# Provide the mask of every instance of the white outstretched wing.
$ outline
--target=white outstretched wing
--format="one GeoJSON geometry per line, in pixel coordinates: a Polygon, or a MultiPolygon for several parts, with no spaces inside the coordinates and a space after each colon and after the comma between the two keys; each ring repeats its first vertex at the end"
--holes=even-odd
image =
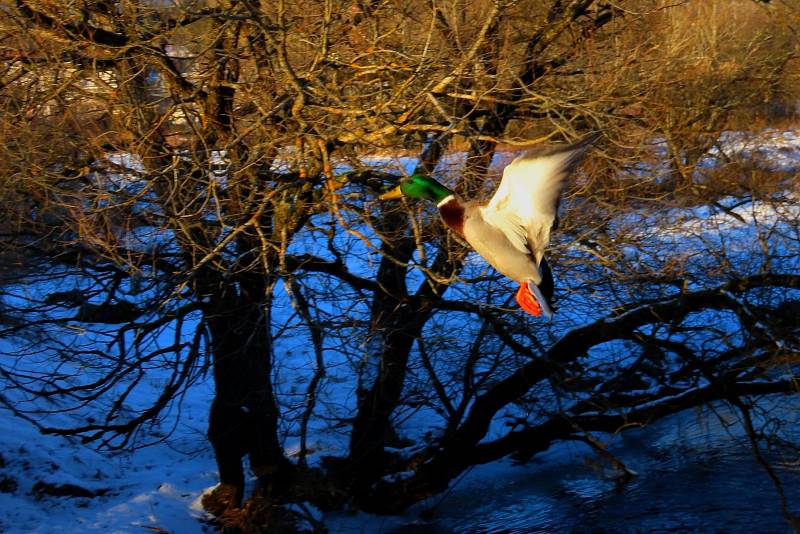
{"type": "Polygon", "coordinates": [[[597,137],[593,135],[588,136],[574,144],[556,148],[548,152],[530,151],[514,159],[505,169],[499,187],[483,211],[484,220],[501,230],[518,250],[527,253],[534,252],[539,256],[549,240],[549,233],[558,211],[558,201],[570,173],[580,160],[588,147],[597,137]]]}

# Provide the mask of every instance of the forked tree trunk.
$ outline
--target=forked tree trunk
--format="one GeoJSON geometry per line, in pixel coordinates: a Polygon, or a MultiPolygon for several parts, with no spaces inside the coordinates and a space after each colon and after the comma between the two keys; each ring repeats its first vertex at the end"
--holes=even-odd
{"type": "MultiPolygon", "coordinates": [[[[209,304],[206,314],[211,336],[216,394],[211,407],[209,427],[209,437],[214,449],[219,470],[221,488],[227,495],[226,506],[239,506],[242,501],[244,486],[243,456],[248,455],[252,470],[258,477],[263,488],[276,497],[288,489],[291,465],[284,456],[278,437],[278,410],[271,382],[271,337],[269,331],[269,304],[272,288],[269,284],[259,298],[252,298],[244,288],[239,295],[226,294],[209,304]]],[[[230,285],[226,291],[234,292],[230,285]]]]}

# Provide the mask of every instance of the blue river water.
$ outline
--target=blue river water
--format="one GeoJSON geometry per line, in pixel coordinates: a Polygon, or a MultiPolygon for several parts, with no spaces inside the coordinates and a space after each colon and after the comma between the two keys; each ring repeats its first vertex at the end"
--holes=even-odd
{"type": "MultiPolygon", "coordinates": [[[[706,408],[677,415],[619,436],[602,437],[611,452],[636,474],[625,482],[613,467],[583,444],[559,443],[521,467],[507,461],[476,467],[454,483],[449,491],[409,510],[403,517],[361,522],[355,520],[339,522],[330,532],[383,532],[397,534],[496,533],[719,533],[793,533],[783,514],[778,493],[766,470],[757,461],[736,413],[721,406],[714,410],[706,408]]],[[[791,513],[800,514],[800,449],[762,444],[760,449],[780,481],[791,513]]],[[[800,411],[795,397],[776,405],[771,413],[784,422],[781,435],[798,438],[800,411]]],[[[762,429],[775,430],[769,424],[762,429]]]]}
{"type": "MultiPolygon", "coordinates": [[[[434,510],[432,519],[427,523],[401,526],[398,532],[475,532],[520,533],[577,532],[607,533],[626,532],[718,532],[787,533],[793,531],[783,514],[775,485],[753,454],[753,450],[734,413],[724,409],[720,411],[703,410],[678,415],[645,428],[634,430],[613,440],[610,450],[637,474],[624,483],[617,472],[584,446],[561,444],[518,474],[513,474],[513,465],[496,471],[499,478],[481,490],[480,480],[468,484],[472,488],[459,493],[458,486],[434,510]]],[[[800,451],[784,447],[779,450],[762,444],[762,451],[779,478],[791,512],[800,513],[800,451]]]]}

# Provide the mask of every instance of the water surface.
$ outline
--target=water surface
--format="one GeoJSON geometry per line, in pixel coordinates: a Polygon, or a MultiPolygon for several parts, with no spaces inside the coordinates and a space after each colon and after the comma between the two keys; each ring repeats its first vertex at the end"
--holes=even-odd
{"type": "MultiPolygon", "coordinates": [[[[631,532],[664,533],[691,532],[708,533],[788,533],[792,531],[782,514],[776,489],[763,467],[758,464],[735,413],[723,408],[692,411],[665,419],[645,428],[628,431],[624,436],[602,437],[617,457],[639,474],[624,482],[616,471],[583,444],[560,443],[522,467],[507,461],[475,467],[454,484],[446,494],[437,496],[413,508],[400,518],[340,518],[331,524],[331,532],[368,532],[444,534],[449,533],[546,533],[575,532],[608,533],[631,532]]],[[[794,465],[800,457],[796,449],[764,446],[764,450],[781,481],[792,513],[800,514],[800,467],[794,465]]],[[[788,404],[777,404],[771,413],[788,422],[783,436],[798,437],[797,404],[792,398],[788,404]]]]}

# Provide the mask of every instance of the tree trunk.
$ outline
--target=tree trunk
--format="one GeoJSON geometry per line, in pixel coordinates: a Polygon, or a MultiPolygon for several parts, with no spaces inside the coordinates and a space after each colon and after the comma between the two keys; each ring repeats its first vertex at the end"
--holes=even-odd
{"type": "MultiPolygon", "coordinates": [[[[376,278],[385,291],[376,293],[372,304],[371,323],[374,328],[373,335],[382,343],[366,364],[376,370],[371,373],[367,370],[367,380],[374,380],[369,388],[359,391],[357,412],[353,422],[348,461],[348,476],[357,487],[367,487],[383,469],[385,436],[389,430],[389,419],[401,395],[406,371],[406,365],[415,334],[408,331],[411,315],[403,301],[408,296],[405,266],[389,259],[396,258],[403,262],[409,259],[414,249],[414,242],[409,236],[404,235],[393,243],[385,241],[381,249],[385,252],[376,278]]],[[[404,229],[408,226],[403,212],[389,213],[381,220],[379,230],[387,233],[397,229],[404,229]]]]}
{"type": "Polygon", "coordinates": [[[206,313],[211,336],[216,392],[211,408],[208,436],[214,448],[219,470],[221,489],[231,495],[227,506],[240,506],[243,496],[244,484],[243,455],[249,455],[250,465],[262,486],[269,494],[278,497],[286,491],[292,466],[284,456],[278,437],[278,410],[271,383],[271,337],[269,331],[269,303],[272,291],[272,282],[261,283],[261,298],[253,298],[259,293],[248,293],[247,286],[255,288],[243,281],[240,295],[234,295],[231,286],[226,287],[222,296],[209,304],[206,313]]]}
{"type": "Polygon", "coordinates": [[[358,488],[367,489],[370,484],[379,477],[385,463],[384,450],[386,437],[390,432],[390,418],[400,399],[405,378],[407,361],[414,341],[419,334],[424,321],[419,316],[427,318],[428,313],[411,314],[407,312],[400,314],[395,324],[403,322],[401,318],[408,319],[408,325],[398,325],[397,330],[387,332],[384,337],[384,349],[379,358],[379,372],[371,388],[360,395],[357,414],[353,422],[350,446],[349,464],[352,468],[354,477],[353,482],[358,488]]]}

